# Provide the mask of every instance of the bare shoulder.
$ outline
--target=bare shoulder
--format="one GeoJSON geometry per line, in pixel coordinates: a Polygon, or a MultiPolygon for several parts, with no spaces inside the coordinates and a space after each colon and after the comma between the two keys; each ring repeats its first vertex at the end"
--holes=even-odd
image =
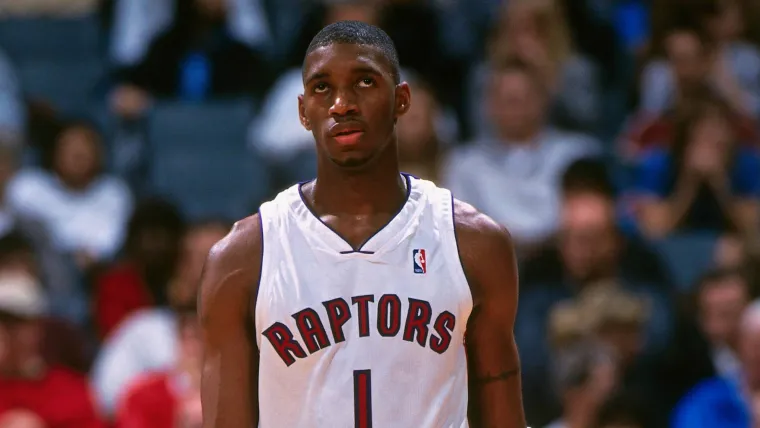
{"type": "Polygon", "coordinates": [[[516,284],[517,271],[514,248],[511,236],[507,229],[485,214],[479,211],[470,204],[454,199],[454,223],[459,253],[463,267],[475,299],[484,294],[490,294],[490,290],[494,287],[498,287],[505,282],[516,284]]]}
{"type": "Polygon", "coordinates": [[[460,255],[463,259],[470,258],[471,254],[481,256],[496,251],[494,256],[512,254],[513,250],[512,238],[507,229],[485,214],[479,211],[470,204],[454,199],[454,222],[457,239],[460,246],[460,255]]]}
{"type": "Polygon", "coordinates": [[[261,258],[263,249],[262,240],[263,234],[259,214],[237,221],[227,236],[214,245],[210,251],[203,270],[198,306],[202,324],[205,328],[213,330],[229,328],[228,322],[239,321],[241,316],[246,317],[252,314],[261,268],[261,258]]]}

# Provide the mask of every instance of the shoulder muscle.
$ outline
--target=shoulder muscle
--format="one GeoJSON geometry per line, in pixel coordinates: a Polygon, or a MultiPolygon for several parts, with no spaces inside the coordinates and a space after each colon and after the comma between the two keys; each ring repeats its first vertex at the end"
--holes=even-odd
{"type": "MultiPolygon", "coordinates": [[[[216,338],[221,340],[244,327],[246,318],[253,313],[261,268],[262,244],[262,230],[258,214],[237,222],[227,236],[213,246],[208,256],[203,272],[199,297],[199,313],[204,330],[212,335],[207,335],[209,339],[216,338]]],[[[207,345],[215,346],[213,342],[207,345]]]]}
{"type": "Polygon", "coordinates": [[[459,246],[459,253],[476,305],[486,296],[501,295],[507,294],[516,296],[517,288],[517,270],[515,254],[511,236],[506,228],[468,204],[455,199],[454,206],[455,230],[459,246]]]}

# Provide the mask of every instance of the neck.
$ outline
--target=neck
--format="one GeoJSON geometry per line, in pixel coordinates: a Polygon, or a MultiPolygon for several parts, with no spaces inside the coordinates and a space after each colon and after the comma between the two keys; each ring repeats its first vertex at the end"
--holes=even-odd
{"type": "Polygon", "coordinates": [[[371,165],[360,171],[349,171],[336,165],[330,160],[322,155],[318,162],[317,179],[307,195],[318,212],[328,214],[370,215],[376,213],[384,213],[396,211],[406,198],[406,184],[400,173],[396,153],[395,146],[386,149],[385,153],[371,165]]]}
{"type": "Polygon", "coordinates": [[[530,143],[534,142],[540,134],[541,128],[533,128],[518,131],[516,132],[511,131],[509,132],[501,132],[500,138],[503,142],[511,144],[520,143],[530,143]]]}

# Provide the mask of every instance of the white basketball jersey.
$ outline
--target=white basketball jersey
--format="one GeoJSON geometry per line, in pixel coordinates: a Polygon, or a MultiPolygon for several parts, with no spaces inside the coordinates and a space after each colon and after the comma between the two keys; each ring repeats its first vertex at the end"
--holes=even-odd
{"type": "Polygon", "coordinates": [[[407,176],[408,199],[398,214],[357,251],[314,215],[303,201],[299,185],[293,186],[260,207],[263,230],[263,262],[255,312],[257,341],[260,352],[259,375],[259,427],[264,428],[458,428],[467,427],[467,378],[464,334],[472,306],[471,294],[459,258],[454,231],[452,194],[430,182],[407,176]]]}

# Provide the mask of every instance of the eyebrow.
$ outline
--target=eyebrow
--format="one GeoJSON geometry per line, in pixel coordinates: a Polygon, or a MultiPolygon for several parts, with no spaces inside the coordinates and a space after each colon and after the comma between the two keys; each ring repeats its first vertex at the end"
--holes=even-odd
{"type": "MultiPolygon", "coordinates": [[[[375,76],[382,76],[382,73],[374,68],[367,66],[360,66],[351,70],[351,74],[371,74],[375,76]]],[[[307,85],[311,82],[315,80],[322,79],[329,77],[329,73],[325,72],[318,72],[309,76],[305,81],[305,85],[307,85]]]]}

